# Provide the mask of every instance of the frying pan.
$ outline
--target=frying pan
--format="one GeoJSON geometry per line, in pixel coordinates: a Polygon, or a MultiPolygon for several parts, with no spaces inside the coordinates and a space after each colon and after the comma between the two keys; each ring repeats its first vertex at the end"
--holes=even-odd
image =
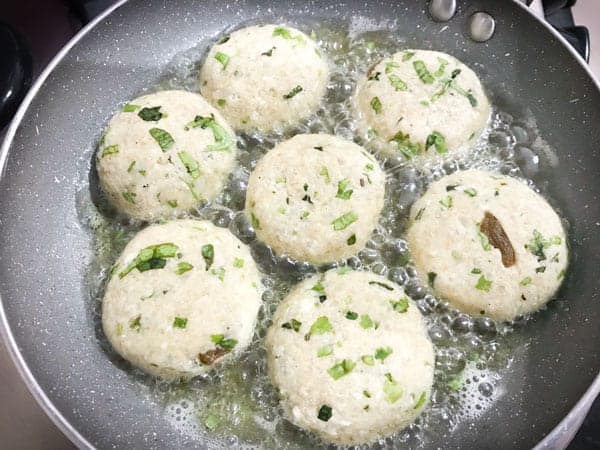
{"type": "Polygon", "coordinates": [[[537,121],[539,133],[558,155],[559,164],[538,182],[568,221],[572,257],[569,275],[555,300],[517,332],[522,338],[513,349],[513,362],[504,377],[505,392],[490,409],[476,419],[430,437],[426,446],[450,448],[558,448],[566,446],[600,388],[600,301],[598,251],[600,247],[600,90],[585,64],[556,32],[533,16],[526,8],[516,2],[491,0],[460,0],[456,16],[448,23],[432,22],[423,3],[412,0],[259,2],[255,1],[138,1],[120,2],[88,26],[61,51],[32,88],[9,130],[0,155],[0,281],[2,333],[15,362],[32,393],[61,430],[79,447],[159,448],[205,447],[209,445],[179,434],[162,416],[160,406],[140,392],[138,383],[106,356],[94,332],[95,313],[84,281],[92,253],[89,233],[79,225],[76,206],[82,178],[86,177],[97,136],[116,106],[154,84],[167,62],[202,39],[242,22],[284,22],[303,17],[345,21],[358,16],[389,24],[392,20],[408,45],[445,51],[475,67],[495,104],[517,117],[529,112],[537,121]],[[466,34],[468,17],[476,11],[488,11],[496,20],[496,34],[487,43],[474,43],[466,34]]]}

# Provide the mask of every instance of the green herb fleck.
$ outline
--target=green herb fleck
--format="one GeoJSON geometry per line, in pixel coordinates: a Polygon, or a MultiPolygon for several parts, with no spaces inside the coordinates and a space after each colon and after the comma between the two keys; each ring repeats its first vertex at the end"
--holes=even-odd
{"type": "Polygon", "coordinates": [[[438,202],[441,204],[441,205],[448,209],[452,208],[453,202],[452,196],[449,195],[447,196],[438,202]]]}
{"type": "Polygon", "coordinates": [[[326,405],[322,405],[319,410],[317,416],[319,420],[326,422],[332,417],[332,408],[326,405]]]}
{"type": "Polygon", "coordinates": [[[149,246],[141,250],[131,263],[121,272],[119,274],[119,278],[123,278],[133,270],[137,268],[141,272],[165,267],[166,263],[166,258],[171,258],[176,256],[179,247],[172,243],[164,243],[161,244],[149,246]]]}
{"type": "Polygon", "coordinates": [[[405,51],[403,54],[402,58],[402,62],[405,62],[409,60],[414,56],[415,52],[409,51],[405,51]]]}
{"type": "Polygon", "coordinates": [[[400,399],[403,393],[402,388],[398,384],[392,377],[388,372],[386,375],[386,379],[384,383],[383,389],[385,396],[386,401],[393,404],[400,399]]]}
{"type": "Polygon", "coordinates": [[[168,200],[167,203],[170,207],[175,208],[179,205],[178,204],[177,200],[168,200]]]}
{"type": "Polygon", "coordinates": [[[141,327],[141,315],[138,315],[138,316],[131,320],[130,319],[129,326],[130,328],[138,332],[140,331],[141,327]]]}
{"type": "Polygon", "coordinates": [[[308,333],[305,337],[306,340],[309,340],[312,335],[321,335],[333,331],[333,328],[327,316],[321,316],[313,323],[308,333]]]}
{"type": "Polygon", "coordinates": [[[422,82],[426,84],[432,84],[435,80],[434,78],[427,68],[425,64],[422,60],[413,60],[413,66],[417,74],[422,82]]]}
{"type": "Polygon", "coordinates": [[[440,132],[434,131],[427,136],[425,148],[427,151],[433,145],[438,154],[443,154],[448,152],[448,148],[444,137],[440,132]]]}
{"type": "Polygon", "coordinates": [[[375,364],[374,357],[371,355],[365,355],[361,356],[361,361],[366,365],[372,366],[375,364]]]}
{"type": "Polygon", "coordinates": [[[163,152],[166,152],[175,142],[172,136],[166,131],[162,129],[158,128],[151,128],[149,131],[150,134],[159,145],[163,152]]]}
{"type": "Polygon", "coordinates": [[[367,398],[371,398],[371,394],[366,390],[363,390],[363,396],[365,396],[367,398]]]}
{"type": "Polygon", "coordinates": [[[417,213],[415,216],[415,221],[419,221],[422,217],[425,210],[425,208],[421,208],[417,213]]]}
{"type": "Polygon", "coordinates": [[[382,110],[382,104],[380,100],[376,95],[375,98],[374,96],[370,102],[371,109],[372,108],[375,112],[377,114],[381,114],[382,110]]]}
{"type": "Polygon", "coordinates": [[[251,212],[251,221],[252,227],[256,230],[261,229],[260,223],[259,219],[255,216],[253,212],[251,212]]]}
{"type": "Polygon", "coordinates": [[[559,245],[563,242],[560,236],[554,236],[548,239],[544,238],[544,236],[537,230],[533,230],[533,237],[528,244],[525,245],[525,248],[530,251],[533,255],[538,257],[538,261],[546,260],[545,249],[546,249],[554,245],[559,245]]]}
{"type": "Polygon", "coordinates": [[[296,86],[286,94],[283,95],[283,98],[287,100],[292,98],[298,94],[303,91],[303,90],[302,86],[298,85],[296,86]]]}
{"type": "Polygon", "coordinates": [[[350,180],[347,178],[345,178],[338,182],[338,188],[336,197],[339,198],[346,200],[350,198],[353,192],[353,191],[350,187],[350,180]]]}
{"type": "Polygon", "coordinates": [[[135,159],[134,161],[132,161],[130,165],[128,167],[127,172],[130,173],[133,169],[136,163],[135,159]]]}
{"type": "Polygon", "coordinates": [[[360,320],[359,325],[360,323],[361,328],[365,329],[374,328],[375,324],[371,318],[368,314],[365,314],[360,316],[360,320]]]}
{"type": "Polygon", "coordinates": [[[214,57],[222,66],[222,70],[224,71],[227,67],[228,63],[229,65],[230,58],[229,56],[221,52],[216,52],[215,56],[214,57]]]}
{"type": "Polygon", "coordinates": [[[143,108],[138,112],[138,116],[145,121],[154,121],[154,122],[158,121],[163,117],[163,113],[160,110],[161,106],[152,107],[148,108],[147,107],[143,108]]]}
{"type": "Polygon", "coordinates": [[[478,235],[480,239],[480,242],[484,251],[490,251],[492,247],[486,234],[482,233],[478,227],[478,235]]]}
{"type": "Polygon", "coordinates": [[[335,380],[337,380],[347,374],[351,372],[354,368],[356,364],[352,361],[348,359],[344,359],[344,360],[336,364],[327,370],[328,374],[335,380]]]}
{"type": "Polygon", "coordinates": [[[340,231],[345,229],[353,223],[358,220],[358,216],[354,212],[350,211],[335,219],[332,223],[333,229],[336,231],[340,231]]]}
{"type": "Polygon", "coordinates": [[[327,167],[323,166],[320,171],[319,174],[319,175],[323,176],[326,184],[329,184],[331,180],[330,177],[327,167]]]}
{"type": "Polygon", "coordinates": [[[224,107],[226,104],[226,100],[222,98],[219,98],[217,101],[218,106],[220,107],[224,107]]]}
{"type": "Polygon", "coordinates": [[[492,282],[491,280],[486,279],[484,275],[481,275],[475,287],[476,289],[481,290],[487,292],[489,292],[491,288],[492,282]]]}
{"type": "Polygon", "coordinates": [[[435,288],[434,287],[435,280],[437,276],[437,273],[433,272],[429,272],[428,275],[428,283],[431,288],[435,288]]]}
{"type": "Polygon", "coordinates": [[[238,268],[243,268],[244,266],[244,260],[236,257],[233,262],[233,267],[238,268]]]}
{"type": "Polygon", "coordinates": [[[203,129],[211,129],[215,143],[210,145],[206,148],[206,151],[231,151],[235,145],[235,141],[225,128],[218,124],[215,119],[213,113],[209,117],[201,116],[200,115],[196,116],[192,122],[188,123],[185,127],[186,130],[199,127],[203,129]]]}
{"type": "Polygon", "coordinates": [[[176,272],[179,276],[180,275],[193,269],[193,265],[189,264],[191,263],[183,262],[179,262],[177,268],[176,272]]]}
{"type": "Polygon", "coordinates": [[[122,111],[125,112],[133,112],[140,108],[140,105],[130,104],[129,103],[124,105],[122,111]]]}
{"type": "Polygon", "coordinates": [[[381,347],[376,349],[375,355],[375,359],[380,359],[378,360],[384,361],[392,352],[393,354],[393,350],[392,348],[388,346],[389,347],[381,347]]]}
{"type": "Polygon", "coordinates": [[[471,197],[475,197],[477,195],[477,191],[473,188],[467,188],[463,190],[463,192],[471,197]]]}
{"type": "Polygon", "coordinates": [[[398,131],[392,138],[389,142],[394,142],[397,146],[398,151],[403,154],[406,159],[411,159],[419,155],[422,151],[422,144],[416,143],[411,142],[409,134],[405,134],[401,131],[398,131]]]}
{"type": "Polygon", "coordinates": [[[175,317],[173,323],[173,327],[177,328],[184,329],[186,328],[188,320],[187,318],[175,317]]]}
{"type": "Polygon", "coordinates": [[[350,320],[355,320],[358,318],[358,314],[356,312],[352,311],[347,311],[345,315],[346,318],[350,320]]]}
{"type": "Polygon", "coordinates": [[[225,35],[216,42],[217,45],[220,45],[226,43],[228,40],[229,42],[230,37],[229,35],[225,35]]]}
{"type": "Polygon", "coordinates": [[[355,244],[357,239],[355,234],[352,234],[347,240],[347,245],[351,246],[355,244]]]}
{"type": "Polygon", "coordinates": [[[522,280],[521,280],[519,284],[522,286],[524,286],[528,285],[532,282],[532,278],[531,277],[527,277],[522,280]]]}
{"type": "Polygon", "coordinates": [[[180,160],[186,169],[187,173],[191,176],[192,179],[196,179],[200,177],[200,167],[198,161],[194,159],[192,155],[185,151],[177,152],[180,160]]]}
{"type": "Polygon", "coordinates": [[[104,148],[102,151],[101,157],[104,157],[110,155],[119,153],[119,146],[117,145],[112,145],[104,148]]]}
{"type": "Polygon", "coordinates": [[[408,310],[409,304],[409,300],[407,297],[403,297],[397,301],[390,300],[390,305],[392,306],[393,310],[399,313],[404,313],[408,310]]]}
{"type": "Polygon", "coordinates": [[[301,322],[295,319],[291,319],[291,320],[282,324],[282,328],[292,330],[298,333],[302,324],[301,322]]]}
{"type": "Polygon", "coordinates": [[[299,43],[302,44],[305,42],[302,36],[300,35],[293,36],[288,28],[282,27],[276,27],[273,32],[272,36],[274,37],[278,37],[278,36],[288,40],[295,40],[299,43]]]}
{"type": "Polygon", "coordinates": [[[277,47],[272,47],[272,48],[260,54],[263,56],[266,56],[271,57],[273,53],[273,50],[277,49],[275,48],[277,47]]]}
{"type": "Polygon", "coordinates": [[[426,393],[424,390],[420,395],[417,401],[413,407],[413,409],[418,409],[424,405],[426,401],[426,393]]]}
{"type": "Polygon", "coordinates": [[[471,270],[471,274],[481,274],[482,272],[482,270],[478,268],[474,268],[471,270]]]}
{"type": "Polygon", "coordinates": [[[407,84],[395,74],[391,74],[387,76],[389,81],[396,91],[406,91],[408,88],[407,84]]]}
{"type": "Polygon", "coordinates": [[[389,285],[378,281],[373,280],[368,282],[369,285],[376,285],[381,287],[387,290],[392,291],[395,289],[389,285]]]}
{"type": "Polygon", "coordinates": [[[326,345],[318,349],[317,353],[317,357],[323,357],[331,355],[333,352],[333,346],[331,345],[326,345]]]}
{"type": "Polygon", "coordinates": [[[561,280],[566,274],[566,273],[565,269],[562,269],[559,273],[557,277],[557,280],[561,280]]]}
{"type": "Polygon", "coordinates": [[[239,342],[235,339],[227,338],[222,334],[214,334],[216,335],[211,335],[211,341],[221,348],[229,350],[233,349],[237,344],[239,342]]]}
{"type": "Polygon", "coordinates": [[[348,266],[342,266],[337,269],[337,274],[341,275],[345,275],[351,272],[352,272],[352,268],[351,268],[348,266]]]}
{"type": "Polygon", "coordinates": [[[214,261],[214,246],[211,244],[205,244],[207,245],[203,245],[201,249],[201,253],[205,262],[205,269],[207,272],[212,265],[214,261]]]}
{"type": "Polygon", "coordinates": [[[439,78],[440,77],[444,74],[446,66],[449,64],[447,60],[440,58],[438,58],[440,65],[434,74],[435,76],[439,78]]]}
{"type": "Polygon", "coordinates": [[[135,193],[127,192],[123,192],[122,195],[124,199],[128,202],[132,204],[135,204],[135,197],[138,195],[135,193]]]}
{"type": "Polygon", "coordinates": [[[213,275],[217,276],[217,277],[222,283],[224,280],[225,272],[225,268],[221,267],[217,269],[211,269],[210,273],[213,275]]]}

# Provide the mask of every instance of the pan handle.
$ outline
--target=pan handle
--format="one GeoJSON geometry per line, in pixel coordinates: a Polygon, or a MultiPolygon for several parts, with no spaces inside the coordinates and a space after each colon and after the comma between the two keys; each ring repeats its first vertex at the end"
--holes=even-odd
{"type": "Polygon", "coordinates": [[[526,3],[541,19],[545,20],[553,26],[587,62],[589,62],[590,50],[590,38],[588,29],[584,26],[579,26],[575,25],[571,9],[576,4],[577,0],[527,0],[526,3]]]}

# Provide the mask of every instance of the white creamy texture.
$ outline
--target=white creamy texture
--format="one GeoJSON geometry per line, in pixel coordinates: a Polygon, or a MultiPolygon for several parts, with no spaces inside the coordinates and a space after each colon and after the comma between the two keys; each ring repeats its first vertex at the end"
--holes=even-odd
{"type": "Polygon", "coordinates": [[[221,190],[236,162],[237,151],[234,132],[219,113],[198,94],[184,91],[162,91],[133,99],[124,109],[130,108],[130,112],[118,112],[110,121],[100,145],[97,156],[97,168],[102,188],[110,200],[120,211],[137,219],[152,220],[179,215],[197,206],[204,200],[213,200],[221,190]],[[188,126],[198,115],[210,119],[212,115],[219,131],[223,131],[224,140],[216,143],[215,134],[210,126],[188,126]],[[158,121],[145,121],[139,115],[143,108],[159,107],[163,115],[158,121]],[[175,142],[169,143],[168,136],[163,142],[164,150],[149,130],[165,130],[175,142]]]}
{"type": "Polygon", "coordinates": [[[509,177],[478,170],[458,171],[430,185],[426,193],[411,207],[410,224],[407,237],[413,260],[424,284],[429,281],[428,273],[436,273],[433,285],[435,292],[462,311],[475,315],[483,315],[502,320],[510,320],[518,316],[536,311],[550,299],[561,284],[568,262],[567,240],[560,218],[545,200],[522,182],[509,177]],[[487,211],[498,219],[514,250],[516,258],[515,264],[507,267],[503,264],[501,251],[489,243],[478,228],[487,211]]]}
{"type": "Polygon", "coordinates": [[[132,363],[149,373],[166,378],[189,377],[209,371],[214,365],[240,353],[251,341],[258,311],[261,304],[260,274],[247,247],[227,230],[216,227],[208,221],[178,220],[148,227],[135,236],[118,259],[104,296],[102,314],[104,332],[117,352],[132,363]],[[147,247],[167,243],[176,244],[178,255],[166,258],[165,267],[141,272],[136,268],[127,273],[126,268],[147,247]],[[198,354],[217,349],[214,336],[222,334],[224,339],[235,339],[237,343],[232,350],[211,364],[202,364],[198,354]],[[206,245],[213,245],[214,259],[207,270],[206,245]],[[186,271],[183,264],[190,264],[194,267],[186,271]],[[182,321],[175,318],[186,319],[185,328],[181,327],[182,321]]]}
{"type": "Polygon", "coordinates": [[[329,76],[328,63],[315,42],[299,30],[282,25],[264,25],[244,28],[233,32],[225,42],[219,41],[210,49],[200,74],[200,88],[202,93],[213,105],[217,107],[236,129],[245,130],[256,129],[266,132],[297,122],[315,112],[325,93],[329,76]]]}
{"type": "Polygon", "coordinates": [[[418,50],[404,50],[384,59],[377,64],[359,81],[353,101],[361,134],[374,138],[374,144],[388,155],[398,154],[421,163],[430,160],[438,160],[445,155],[459,153],[474,144],[489,120],[491,107],[479,80],[474,72],[451,55],[434,51],[418,50]],[[438,147],[428,144],[428,138],[435,132],[442,136],[444,143],[438,147]],[[414,65],[424,64],[427,72],[423,72],[421,79],[414,65]]]}
{"type": "Polygon", "coordinates": [[[401,287],[380,276],[367,272],[345,272],[336,270],[316,275],[297,285],[278,307],[267,335],[268,367],[271,380],[279,390],[285,415],[294,424],[317,434],[325,440],[340,444],[358,445],[389,435],[407,426],[418,416],[429,401],[434,375],[434,351],[428,336],[423,318],[414,302],[407,297],[401,287]],[[323,405],[331,407],[331,418],[326,422],[317,416],[323,405]],[[294,320],[301,322],[297,331],[289,326],[294,320]],[[346,360],[346,369],[332,367],[346,360]]]}
{"type": "Polygon", "coordinates": [[[349,257],[362,249],[375,228],[383,206],[385,189],[385,175],[374,158],[360,146],[338,137],[322,134],[305,134],[296,136],[281,143],[267,153],[258,163],[249,180],[246,198],[246,212],[259,238],[280,254],[286,254],[294,258],[320,264],[349,257]]]}

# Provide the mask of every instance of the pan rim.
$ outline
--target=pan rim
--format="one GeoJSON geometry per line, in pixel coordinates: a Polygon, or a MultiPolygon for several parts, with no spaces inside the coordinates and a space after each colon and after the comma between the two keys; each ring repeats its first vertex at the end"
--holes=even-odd
{"type": "MultiPolygon", "coordinates": [[[[79,448],[92,449],[96,448],[62,415],[40,386],[23,357],[19,349],[6,315],[3,299],[0,294],[0,334],[13,363],[17,369],[21,378],[36,401],[44,412],[69,440],[79,448]]],[[[8,128],[0,149],[0,180],[4,175],[9,152],[18,128],[31,104],[48,77],[77,43],[101,22],[130,0],[118,0],[79,31],[54,57],[37,78],[19,107],[8,128]]],[[[585,392],[557,425],[535,446],[534,450],[565,447],[572,440],[591,405],[600,392],[600,370],[585,392]]],[[[589,66],[585,61],[561,35],[547,22],[539,18],[525,5],[518,0],[512,0],[512,3],[524,10],[543,26],[559,41],[563,44],[587,74],[598,91],[600,91],[600,81],[592,72],[589,66]]]]}

